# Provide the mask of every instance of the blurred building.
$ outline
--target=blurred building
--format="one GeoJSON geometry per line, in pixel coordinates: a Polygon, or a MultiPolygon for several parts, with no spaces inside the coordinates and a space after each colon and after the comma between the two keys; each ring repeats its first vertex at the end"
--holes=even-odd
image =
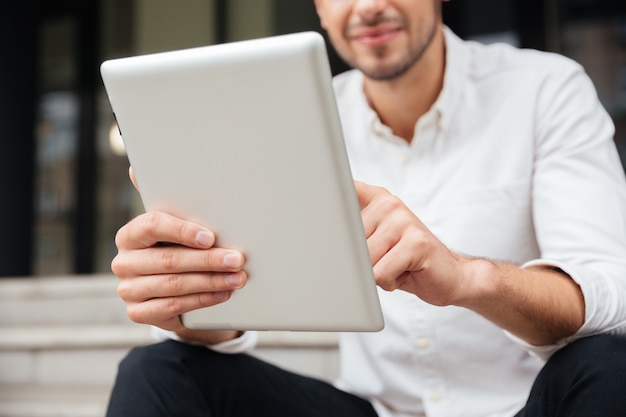
{"type": "MultiPolygon", "coordinates": [[[[41,276],[108,273],[110,262],[115,253],[114,234],[119,227],[143,208],[127,177],[127,163],[99,75],[99,65],[104,59],[190,47],[304,30],[320,30],[311,0],[27,0],[6,6],[0,18],[0,119],[2,148],[0,154],[0,276],[41,276]]],[[[580,62],[592,77],[602,101],[611,114],[617,127],[616,142],[626,156],[626,2],[619,0],[454,0],[444,5],[444,19],[460,36],[485,42],[504,41],[520,46],[560,52],[580,62]]],[[[347,69],[331,50],[332,71],[337,73],[347,69]]]]}

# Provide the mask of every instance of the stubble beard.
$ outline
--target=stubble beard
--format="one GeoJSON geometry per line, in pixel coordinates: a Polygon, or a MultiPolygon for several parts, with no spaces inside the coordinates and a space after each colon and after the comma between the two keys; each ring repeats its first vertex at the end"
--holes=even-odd
{"type": "MultiPolygon", "coordinates": [[[[373,49],[373,57],[376,63],[369,65],[359,62],[356,57],[342,56],[348,65],[361,71],[368,78],[378,81],[388,81],[396,79],[402,76],[406,73],[421,59],[425,52],[431,44],[436,34],[437,25],[433,24],[428,33],[425,39],[413,47],[409,44],[404,52],[398,59],[392,60],[388,57],[390,47],[386,45],[379,46],[373,49]]],[[[368,24],[373,26],[382,22],[382,20],[368,24]]]]}

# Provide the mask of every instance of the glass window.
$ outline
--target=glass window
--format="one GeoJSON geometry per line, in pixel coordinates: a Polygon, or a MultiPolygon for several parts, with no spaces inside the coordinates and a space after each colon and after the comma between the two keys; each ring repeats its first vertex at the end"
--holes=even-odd
{"type": "Polygon", "coordinates": [[[46,20],[41,26],[38,78],[39,91],[37,107],[36,136],[35,230],[34,265],[33,272],[37,275],[49,275],[72,273],[73,261],[73,221],[76,205],[76,189],[75,184],[78,135],[79,104],[73,85],[76,76],[74,72],[76,55],[73,47],[76,27],[74,19],[67,17],[46,20]]]}
{"type": "MultiPolygon", "coordinates": [[[[101,25],[102,29],[101,38],[102,60],[127,56],[208,45],[214,42],[214,10],[213,1],[201,0],[187,0],[182,8],[180,3],[169,0],[106,0],[102,2],[101,25]]],[[[117,251],[114,240],[117,230],[129,220],[143,211],[139,195],[133,187],[128,177],[129,164],[117,129],[105,91],[102,87],[98,94],[96,140],[96,147],[98,166],[97,186],[96,240],[95,273],[110,273],[110,264],[117,251]]]]}

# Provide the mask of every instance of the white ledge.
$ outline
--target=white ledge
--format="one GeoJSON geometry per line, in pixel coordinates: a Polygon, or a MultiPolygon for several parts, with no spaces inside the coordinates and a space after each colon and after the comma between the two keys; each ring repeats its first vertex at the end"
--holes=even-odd
{"type": "Polygon", "coordinates": [[[105,324],[83,325],[61,324],[53,325],[0,326],[0,350],[38,350],[51,349],[56,350],[67,349],[112,348],[129,347],[154,342],[150,335],[149,329],[145,326],[129,324],[105,324]]]}
{"type": "MultiPolygon", "coordinates": [[[[127,348],[156,342],[151,336],[149,326],[130,324],[66,324],[44,325],[0,326],[0,351],[33,350],[64,350],[110,348],[127,348]]],[[[338,345],[339,335],[335,333],[317,332],[283,332],[269,331],[259,333],[259,348],[295,348],[318,349],[335,349],[338,345]]]]}
{"type": "Polygon", "coordinates": [[[87,275],[40,277],[8,278],[0,278],[0,300],[23,299],[27,298],[48,299],[63,299],[81,297],[102,297],[117,296],[116,289],[118,281],[114,275],[110,274],[101,274],[99,275],[87,275]]]}

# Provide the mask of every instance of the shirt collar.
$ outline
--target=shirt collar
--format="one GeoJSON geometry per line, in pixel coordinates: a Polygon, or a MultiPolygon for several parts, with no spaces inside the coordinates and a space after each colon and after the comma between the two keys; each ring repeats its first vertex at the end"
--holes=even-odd
{"type": "Polygon", "coordinates": [[[446,130],[451,124],[454,112],[460,101],[461,95],[468,76],[470,58],[468,50],[464,46],[463,41],[457,36],[446,25],[443,27],[446,49],[446,61],[443,86],[438,98],[433,105],[433,108],[437,113],[439,120],[439,125],[442,130],[446,130]]]}
{"type": "MultiPolygon", "coordinates": [[[[460,101],[461,95],[468,76],[470,61],[470,55],[462,40],[449,28],[444,25],[443,28],[446,50],[445,55],[446,63],[445,67],[443,87],[431,110],[436,112],[440,130],[447,130],[452,122],[454,112],[460,101]]],[[[354,85],[358,87],[354,94],[361,97],[359,101],[364,108],[365,113],[368,114],[368,120],[374,132],[381,136],[393,136],[391,129],[383,124],[380,120],[377,114],[370,106],[363,90],[363,74],[359,71],[355,71],[358,73],[356,82],[354,85]]]]}
{"type": "Polygon", "coordinates": [[[359,97],[360,98],[354,102],[362,107],[363,114],[366,114],[368,119],[368,123],[371,129],[377,136],[382,137],[391,138],[393,141],[394,136],[391,128],[383,124],[375,110],[370,105],[363,88],[364,77],[361,71],[354,70],[355,76],[355,85],[356,89],[353,93],[355,97],[359,97]]]}

